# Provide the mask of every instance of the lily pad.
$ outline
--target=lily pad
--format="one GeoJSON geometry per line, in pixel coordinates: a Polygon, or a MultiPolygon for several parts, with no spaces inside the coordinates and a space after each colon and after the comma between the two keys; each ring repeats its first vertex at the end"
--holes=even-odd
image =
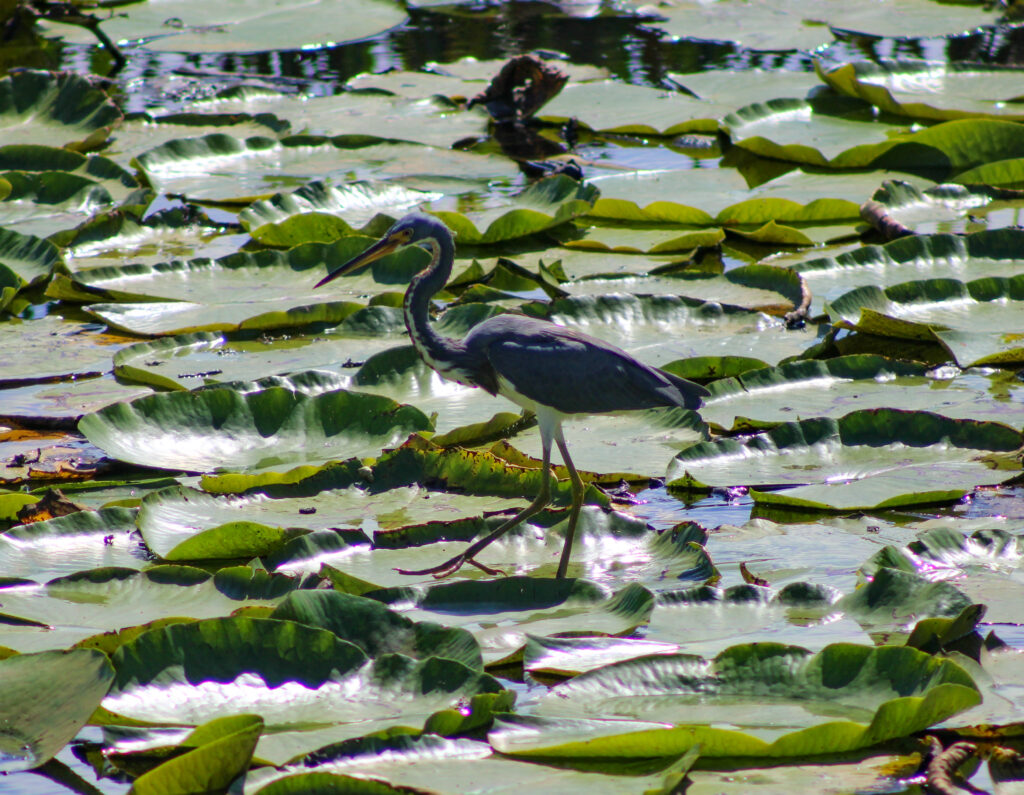
{"type": "Polygon", "coordinates": [[[935,120],[982,117],[1000,118],[1024,121],[1024,112],[1015,103],[1019,100],[1021,80],[1024,74],[1020,69],[987,67],[982,65],[925,61],[879,59],[879,61],[846,63],[827,71],[816,63],[818,73],[823,81],[836,91],[866,100],[885,112],[908,117],[935,120]]]}
{"type": "MultiPolygon", "coordinates": [[[[881,246],[868,245],[833,257],[817,257],[794,262],[790,266],[801,274],[816,297],[832,300],[868,282],[880,288],[909,280],[992,277],[1008,277],[1018,274],[1020,267],[1020,246],[1024,239],[1024,233],[1016,229],[996,229],[976,232],[968,235],[942,234],[926,234],[904,237],[881,246]]],[[[893,186],[884,195],[909,196],[919,191],[903,183],[886,183],[893,186]]]]}
{"type": "MultiPolygon", "coordinates": [[[[349,0],[308,0],[300,7],[284,9],[269,0],[264,0],[243,8],[225,7],[212,12],[207,4],[193,0],[176,0],[171,4],[158,8],[145,3],[132,3],[119,15],[104,22],[103,29],[112,40],[142,40],[146,49],[164,52],[186,52],[191,53],[224,52],[244,53],[283,49],[299,49],[315,43],[322,47],[354,41],[376,35],[401,23],[406,16],[396,5],[382,0],[354,3],[349,0]],[[328,24],[326,20],[347,20],[346,24],[328,24]]],[[[60,25],[54,31],[70,41],[92,43],[87,29],[60,25]]]]}
{"type": "Polygon", "coordinates": [[[967,367],[985,356],[1005,356],[1012,362],[1012,351],[1020,346],[1018,335],[1009,329],[1016,329],[1015,318],[1024,308],[1021,290],[1024,278],[1018,275],[1010,277],[986,277],[965,282],[955,279],[934,279],[896,284],[884,289],[871,285],[858,288],[830,302],[826,308],[834,320],[844,326],[879,336],[913,340],[942,342],[941,334],[945,333],[964,334],[963,341],[972,341],[965,349],[978,358],[960,363],[967,367]],[[984,347],[982,334],[988,336],[988,345],[984,347]]]}
{"type": "Polygon", "coordinates": [[[151,723],[173,722],[195,725],[214,718],[238,714],[241,700],[248,712],[261,715],[270,727],[312,728],[317,724],[356,724],[385,717],[406,723],[425,718],[429,713],[476,694],[501,692],[501,686],[491,677],[455,661],[434,657],[419,662],[400,654],[386,653],[371,661],[359,647],[327,631],[291,621],[227,617],[151,630],[119,648],[113,657],[117,676],[103,706],[117,715],[151,723]]]}
{"type": "Polygon", "coordinates": [[[135,510],[114,507],[95,511],[81,511],[57,518],[11,528],[0,536],[0,566],[7,577],[22,577],[40,582],[94,568],[112,567],[141,569],[148,561],[148,551],[136,533],[135,510]]]}
{"type": "Polygon", "coordinates": [[[415,659],[438,657],[456,660],[473,669],[482,669],[482,661],[479,647],[472,634],[464,629],[446,627],[430,622],[414,622],[389,609],[376,600],[334,591],[305,591],[293,593],[270,614],[273,619],[288,620],[328,630],[359,647],[369,656],[374,658],[386,653],[400,653],[415,659]]]}
{"type": "Polygon", "coordinates": [[[148,466],[204,472],[220,468],[269,469],[299,463],[320,463],[329,459],[366,455],[397,443],[412,431],[431,429],[430,420],[412,406],[402,406],[386,398],[347,391],[330,392],[310,397],[281,387],[242,394],[230,389],[210,389],[192,393],[180,392],[148,396],[129,403],[118,403],[81,419],[80,432],[111,455],[119,459],[148,466]]]}
{"type": "Polygon", "coordinates": [[[647,621],[653,608],[653,597],[646,588],[633,584],[613,594],[589,581],[573,579],[539,579],[527,577],[510,577],[501,580],[456,582],[424,587],[394,588],[367,594],[413,619],[434,619],[449,625],[463,626],[471,631],[479,642],[485,663],[489,664],[517,659],[527,640],[527,635],[544,636],[562,632],[586,630],[590,633],[626,634],[647,621]]]}
{"type": "Polygon", "coordinates": [[[281,575],[271,575],[242,566],[222,568],[214,575],[189,566],[156,566],[140,572],[133,569],[111,568],[93,569],[56,579],[44,585],[15,585],[2,589],[4,610],[21,622],[6,621],[0,628],[0,644],[23,651],[64,648],[100,633],[107,633],[165,618],[200,619],[226,615],[243,606],[272,606],[301,584],[299,580],[281,575]]]}
{"type": "Polygon", "coordinates": [[[486,185],[489,180],[515,181],[519,176],[513,165],[503,158],[380,138],[368,140],[365,135],[328,137],[324,136],[296,135],[280,139],[257,135],[241,140],[223,132],[205,136],[172,140],[139,155],[135,161],[153,185],[163,191],[184,194],[193,199],[244,205],[294,187],[298,181],[327,178],[338,181],[390,179],[413,189],[458,194],[486,185]]]}
{"type": "Polygon", "coordinates": [[[239,219],[255,239],[266,245],[291,246],[306,242],[331,242],[353,232],[354,228],[365,225],[378,213],[387,213],[393,216],[398,216],[420,204],[441,198],[441,194],[410,190],[397,185],[382,183],[355,183],[339,186],[315,180],[289,194],[277,194],[270,199],[255,202],[240,213],[239,219]]]}
{"type": "Polygon", "coordinates": [[[41,766],[59,752],[77,733],[88,720],[106,694],[114,678],[114,672],[106,656],[100,652],[89,650],[43,652],[15,656],[0,661],[0,685],[5,695],[0,710],[0,721],[4,726],[0,775],[41,766]]]}
{"type": "Polygon", "coordinates": [[[744,439],[719,439],[694,445],[676,456],[669,468],[669,484],[677,488],[695,488],[701,481],[725,487],[741,484],[763,487],[819,484],[809,491],[757,492],[757,499],[767,502],[785,502],[845,509],[949,501],[982,484],[1003,482],[1008,474],[991,470],[978,456],[1018,449],[1021,443],[1019,432],[1003,424],[950,419],[930,412],[879,409],[855,411],[836,420],[820,418],[782,424],[766,433],[744,439]]]}
{"type": "MultiPolygon", "coordinates": [[[[966,706],[978,698],[975,684],[962,668],[907,647],[876,647],[836,643],[812,655],[806,648],[770,643],[731,646],[711,660],[692,655],[660,655],[615,663],[579,676],[552,689],[537,705],[537,715],[568,718],[590,718],[601,715],[703,725],[747,731],[765,741],[772,742],[789,730],[826,724],[830,719],[871,723],[886,703],[892,699],[922,701],[929,691],[945,691],[966,706]],[[768,704],[763,701],[765,695],[774,696],[768,704]]],[[[863,742],[865,725],[856,734],[848,723],[848,743],[856,738],[863,742]]],[[[906,732],[907,726],[889,726],[889,731],[906,732]]]]}
{"type": "Polygon", "coordinates": [[[1014,608],[1024,593],[1020,580],[1020,563],[1024,546],[1019,536],[1000,529],[978,530],[968,535],[950,527],[940,527],[922,533],[904,548],[885,546],[863,565],[862,572],[869,577],[876,577],[881,566],[905,572],[913,572],[928,580],[939,583],[954,580],[960,590],[976,603],[983,603],[989,608],[985,618],[991,622],[1016,622],[1018,618],[1014,608]]]}
{"type": "Polygon", "coordinates": [[[40,281],[51,273],[55,267],[64,267],[58,248],[52,243],[34,236],[20,234],[10,230],[0,229],[0,264],[14,272],[26,283],[40,281]]]}
{"type": "Polygon", "coordinates": [[[86,151],[100,148],[113,129],[122,120],[122,114],[116,103],[100,88],[88,79],[72,72],[50,72],[21,69],[0,79],[0,129],[5,144],[42,144],[86,151]]]}

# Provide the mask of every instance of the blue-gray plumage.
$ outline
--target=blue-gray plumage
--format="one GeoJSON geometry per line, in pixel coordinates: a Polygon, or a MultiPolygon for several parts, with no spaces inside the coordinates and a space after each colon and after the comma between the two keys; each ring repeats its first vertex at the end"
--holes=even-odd
{"type": "MultiPolygon", "coordinates": [[[[317,287],[406,246],[419,245],[432,254],[430,264],[412,279],[404,300],[404,317],[411,340],[426,363],[446,378],[503,396],[536,414],[541,435],[544,472],[549,470],[552,441],[557,445],[571,478],[573,498],[565,541],[556,576],[565,577],[585,487],[571,460],[563,436],[561,424],[565,416],[678,406],[689,409],[698,409],[708,392],[704,387],[642,363],[609,343],[552,323],[520,315],[504,314],[479,323],[462,341],[440,336],[429,323],[428,299],[446,284],[454,262],[454,245],[450,231],[438,218],[415,212],[399,220],[380,241],[321,280],[317,287]]],[[[550,480],[545,476],[538,497],[522,511],[460,554],[434,568],[404,573],[448,576],[467,562],[493,573],[473,559],[482,549],[516,525],[538,512],[550,501],[550,480]]]]}

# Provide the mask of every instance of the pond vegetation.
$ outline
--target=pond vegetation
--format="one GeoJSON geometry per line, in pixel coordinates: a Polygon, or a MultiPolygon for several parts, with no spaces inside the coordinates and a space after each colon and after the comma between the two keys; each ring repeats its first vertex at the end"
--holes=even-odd
{"type": "Polygon", "coordinates": [[[359,0],[42,4],[0,2],[0,437],[0,790],[24,793],[512,792],[780,793],[918,792],[962,782],[999,795],[1024,787],[1024,539],[1024,40],[1019,3],[891,1],[448,3],[359,0]],[[430,371],[408,342],[401,297],[427,253],[408,248],[315,291],[315,285],[414,208],[437,215],[456,235],[455,275],[431,306],[440,333],[459,338],[483,321],[511,311],[583,331],[709,390],[699,412],[677,407],[569,420],[565,435],[587,487],[567,579],[556,575],[572,492],[566,468],[556,465],[551,505],[479,553],[479,563],[445,580],[399,573],[433,567],[519,512],[541,489],[541,444],[534,417],[430,371]]]}

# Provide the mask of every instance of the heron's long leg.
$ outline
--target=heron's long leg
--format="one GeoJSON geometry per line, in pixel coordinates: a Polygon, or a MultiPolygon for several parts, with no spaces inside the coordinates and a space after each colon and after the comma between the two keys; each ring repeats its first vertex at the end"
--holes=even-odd
{"type": "MultiPolygon", "coordinates": [[[[421,570],[409,570],[397,569],[398,573],[417,576],[431,574],[439,579],[453,574],[477,554],[512,528],[536,514],[550,502],[550,481],[553,476],[550,470],[551,437],[542,427],[542,483],[540,492],[532,502],[513,517],[485,536],[472,544],[462,553],[437,566],[421,570]]],[[[560,442],[561,450],[564,442],[560,442]]]]}
{"type": "Polygon", "coordinates": [[[565,578],[570,559],[576,528],[584,497],[585,486],[571,459],[560,426],[555,431],[555,440],[565,465],[569,473],[572,486],[572,501],[567,529],[562,553],[555,578],[565,578]]]}

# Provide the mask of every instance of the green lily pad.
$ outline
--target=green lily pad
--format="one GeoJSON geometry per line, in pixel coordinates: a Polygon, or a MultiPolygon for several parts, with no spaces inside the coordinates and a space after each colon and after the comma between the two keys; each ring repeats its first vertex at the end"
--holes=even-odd
{"type": "Polygon", "coordinates": [[[490,744],[503,753],[529,758],[594,756],[629,757],[678,755],[699,742],[703,757],[786,757],[850,751],[916,732],[978,703],[980,697],[973,681],[959,666],[907,647],[880,647],[834,644],[815,654],[799,647],[768,643],[733,646],[711,660],[689,655],[654,656],[613,664],[585,674],[559,686],[540,700],[537,717],[511,717],[503,719],[489,735],[490,744]],[[686,720],[675,725],[638,721],[633,717],[638,711],[686,720]],[[611,707],[619,720],[589,718],[598,708],[606,715],[611,707]],[[767,692],[776,696],[768,703],[763,700],[767,692]]]}
{"type": "Polygon", "coordinates": [[[1024,545],[1018,536],[1001,529],[977,530],[969,535],[949,527],[940,527],[922,533],[905,547],[885,546],[864,564],[862,571],[867,577],[876,577],[880,568],[885,567],[918,574],[928,580],[940,583],[955,578],[958,589],[976,603],[984,603],[988,608],[986,619],[991,622],[1017,622],[1015,606],[1024,593],[1019,580],[1020,561],[1024,545]]]}
{"type": "Polygon", "coordinates": [[[763,434],[744,439],[719,439],[694,445],[676,456],[669,468],[669,484],[677,488],[699,487],[700,481],[725,487],[741,484],[765,486],[816,484],[812,491],[756,492],[757,500],[798,504],[804,499],[817,506],[864,507],[949,501],[979,485],[1002,482],[1008,473],[991,470],[979,457],[985,454],[1015,450],[1022,444],[1019,432],[1003,424],[950,419],[930,412],[883,409],[855,411],[837,419],[820,418],[782,424],[763,434]]]}
{"type": "Polygon", "coordinates": [[[448,739],[429,734],[417,735],[394,733],[357,738],[334,744],[294,759],[280,769],[265,768],[248,772],[244,782],[245,792],[266,795],[291,795],[302,792],[345,792],[354,795],[405,795],[416,792],[458,793],[480,785],[475,782],[486,781],[488,790],[497,791],[527,788],[534,791],[565,792],[585,791],[594,795],[607,795],[657,786],[661,783],[661,763],[654,766],[658,773],[606,770],[592,772],[516,760],[496,754],[487,743],[463,738],[448,739]]]}
{"type": "Polygon", "coordinates": [[[568,85],[537,114],[537,118],[549,123],[562,124],[570,118],[576,118],[584,128],[600,132],[647,136],[673,136],[689,132],[713,133],[717,130],[716,109],[703,102],[680,92],[669,92],[654,88],[609,81],[596,81],[568,85]]]}
{"type": "Polygon", "coordinates": [[[239,214],[239,220],[256,240],[266,245],[279,246],[292,246],[305,242],[330,242],[354,232],[353,228],[367,224],[377,213],[387,213],[393,216],[398,216],[420,204],[441,198],[441,194],[416,191],[385,183],[352,183],[341,187],[315,180],[288,194],[277,194],[270,199],[255,202],[239,214]]]}
{"type": "Polygon", "coordinates": [[[298,506],[294,508],[294,522],[286,526],[265,523],[276,518],[283,520],[283,516],[268,516],[269,511],[259,511],[257,501],[240,498],[216,498],[193,489],[177,486],[150,493],[143,498],[138,517],[139,529],[150,550],[164,560],[173,561],[254,557],[275,553],[290,539],[310,531],[300,525],[295,526],[300,517],[298,506]],[[231,503],[250,504],[255,510],[244,511],[231,503]],[[248,517],[261,518],[262,522],[248,517]]]}
{"type": "MultiPolygon", "coordinates": [[[[790,266],[801,274],[816,297],[832,300],[868,282],[881,288],[909,280],[981,277],[1009,277],[1019,273],[1020,246],[1024,239],[1024,233],[1016,229],[1000,229],[964,235],[945,234],[915,235],[901,238],[881,246],[866,246],[832,257],[817,257],[794,262],[790,266]]],[[[888,183],[900,187],[892,191],[894,195],[909,195],[914,189],[902,183],[888,183]]]]}
{"type": "Polygon", "coordinates": [[[52,72],[21,69],[0,79],[0,130],[5,144],[43,144],[85,151],[100,148],[113,129],[122,120],[122,114],[116,103],[101,89],[88,79],[72,72],[52,72]]]}
{"type": "Polygon", "coordinates": [[[573,579],[538,579],[527,577],[509,577],[501,580],[456,582],[424,587],[395,588],[369,593],[370,597],[391,605],[405,615],[414,619],[435,619],[449,625],[465,626],[478,640],[485,663],[491,664],[516,658],[527,641],[527,634],[541,636],[562,632],[583,630],[608,634],[626,634],[647,621],[653,608],[653,597],[644,587],[633,584],[614,594],[588,581],[573,579]]]}
{"type": "Polygon", "coordinates": [[[367,140],[366,136],[322,136],[298,135],[279,139],[256,135],[242,140],[223,132],[205,136],[172,140],[139,155],[134,161],[145,173],[150,183],[162,191],[187,195],[191,199],[243,204],[293,188],[298,182],[327,178],[339,182],[390,179],[413,189],[458,194],[485,186],[491,180],[514,182],[519,176],[512,164],[504,158],[381,138],[367,140]]]}
{"type": "Polygon", "coordinates": [[[915,410],[925,407],[950,418],[1000,421],[1012,425],[1024,425],[1024,408],[1018,413],[1012,400],[993,400],[991,379],[976,374],[930,370],[927,365],[904,362],[870,354],[858,354],[823,360],[792,361],[777,367],[748,371],[736,377],[719,379],[708,386],[712,393],[700,411],[704,419],[724,429],[742,430],[758,423],[784,422],[815,416],[838,417],[858,408],[880,408],[915,410]]]}
{"type": "Polygon", "coordinates": [[[115,676],[107,656],[91,650],[71,650],[18,655],[0,661],[0,686],[5,694],[0,710],[0,722],[4,727],[1,753],[0,773],[4,774],[39,767],[59,752],[79,731],[99,705],[115,676]]]}
{"type": "MultiPolygon", "coordinates": [[[[0,382],[7,388],[52,382],[59,379],[77,379],[94,378],[110,370],[110,358],[129,341],[110,335],[97,334],[95,325],[65,320],[53,315],[35,319],[10,319],[0,325],[0,344],[19,351],[17,357],[9,357],[0,364],[0,382]]],[[[7,405],[13,408],[17,401],[12,399],[7,405]]]]}
{"type": "MultiPolygon", "coordinates": [[[[986,356],[1004,354],[1019,346],[1019,335],[1007,329],[1016,329],[1015,316],[1024,311],[1024,277],[1018,275],[1009,277],[986,277],[965,282],[955,279],[934,279],[896,284],[884,289],[871,285],[857,288],[828,303],[826,310],[834,320],[843,326],[879,336],[913,340],[942,342],[940,334],[945,332],[966,333],[975,342],[969,349],[975,354],[980,353],[980,335],[987,335],[990,339],[986,356]]],[[[963,361],[964,367],[974,362],[963,361]]]]}
{"type": "Polygon", "coordinates": [[[824,724],[829,718],[868,723],[889,699],[923,698],[929,691],[944,687],[968,704],[978,697],[975,684],[963,670],[951,662],[938,660],[909,647],[875,647],[850,644],[834,644],[813,655],[802,647],[770,643],[731,646],[711,660],[692,655],[660,655],[615,663],[579,676],[552,689],[538,704],[536,714],[550,717],[581,718],[609,715],[630,719],[644,719],[744,729],[766,741],[775,740],[787,730],[824,724]],[[767,695],[774,697],[767,704],[762,698],[767,695]]]}
{"type": "MultiPolygon", "coordinates": [[[[299,49],[315,43],[323,47],[359,40],[379,34],[401,23],[406,16],[399,7],[383,0],[355,3],[350,0],[310,0],[299,9],[283,9],[273,2],[261,1],[243,8],[228,7],[213,9],[198,0],[176,0],[171,4],[160,8],[144,3],[132,3],[117,16],[104,21],[103,29],[112,40],[143,41],[145,49],[163,52],[185,52],[190,53],[223,52],[248,53],[284,49],[299,49]],[[347,20],[347,24],[331,24],[328,20],[347,20]],[[167,19],[171,18],[175,21],[168,26],[167,19]]],[[[59,25],[52,31],[70,41],[91,44],[93,40],[86,28],[59,25]]]]}
{"type": "Polygon", "coordinates": [[[141,569],[147,562],[148,552],[136,533],[135,519],[136,511],[115,507],[94,511],[81,511],[45,521],[14,527],[0,535],[0,564],[5,576],[27,578],[42,582],[88,569],[110,567],[141,569]]]}
{"type": "Polygon", "coordinates": [[[53,243],[34,236],[20,234],[10,230],[0,229],[0,265],[14,272],[26,283],[40,281],[51,274],[55,267],[63,267],[63,262],[58,249],[53,243]]]}
{"type": "Polygon", "coordinates": [[[1022,70],[1007,67],[993,68],[982,65],[923,61],[882,59],[875,62],[852,62],[824,71],[820,63],[816,63],[817,72],[823,81],[836,91],[866,100],[883,111],[897,115],[932,120],[983,117],[1011,119],[1024,122],[1024,111],[1015,103],[1020,97],[1022,70]]]}
{"type": "Polygon", "coordinates": [[[1022,204],[1022,200],[1016,200],[1005,191],[982,185],[965,186],[952,184],[939,185],[921,190],[907,182],[886,180],[872,197],[872,204],[884,213],[884,217],[922,234],[972,232],[980,226],[993,230],[1003,227],[1014,227],[1022,204]]]}
{"type": "Polygon", "coordinates": [[[434,213],[452,230],[459,244],[479,245],[500,242],[530,235],[559,225],[589,211],[599,192],[593,186],[580,183],[566,176],[544,177],[513,199],[510,205],[468,215],[440,210],[434,213]]]}
{"type": "Polygon", "coordinates": [[[241,703],[248,712],[261,715],[269,727],[313,728],[333,723],[354,724],[385,717],[408,723],[474,694],[501,692],[501,686],[491,677],[455,661],[434,657],[418,661],[400,654],[386,653],[371,661],[360,648],[328,631],[290,621],[236,617],[195,622],[154,629],[120,647],[113,657],[117,676],[103,706],[117,715],[151,723],[171,722],[195,725],[214,718],[237,714],[241,703]],[[176,695],[168,699],[168,688],[176,695]]]}
{"type": "MultiPolygon", "coordinates": [[[[661,592],[645,638],[653,642],[678,644],[682,651],[711,656],[738,642],[768,642],[789,644],[799,640],[805,648],[816,651],[835,643],[871,643],[871,638],[854,615],[840,611],[835,606],[841,595],[832,585],[795,581],[779,588],[743,583],[723,588],[704,585],[661,592]]],[[[750,560],[753,556],[741,546],[726,556],[732,559],[750,560]]],[[[774,574],[761,560],[754,558],[757,562],[750,565],[758,573],[774,574]]],[[[726,563],[720,570],[727,576],[734,568],[726,563]]]]}
{"type": "Polygon", "coordinates": [[[141,213],[125,207],[98,213],[74,229],[54,234],[50,239],[61,246],[66,257],[73,261],[78,272],[114,265],[121,266],[130,258],[133,265],[157,265],[172,257],[190,257],[200,248],[211,258],[221,252],[225,255],[233,253],[242,241],[239,234],[225,234],[234,228],[215,221],[195,205],[174,206],[142,217],[141,213]]]}
{"type": "Polygon", "coordinates": [[[78,428],[88,439],[114,457],[141,465],[203,472],[220,468],[270,469],[292,464],[366,455],[397,443],[412,431],[431,429],[430,420],[412,406],[402,406],[386,398],[339,390],[310,397],[281,387],[241,394],[225,388],[151,395],[129,403],[118,403],[82,418],[78,428]]]}
{"type": "MultiPolygon", "coordinates": [[[[227,383],[293,373],[296,379],[303,373],[316,372],[333,378],[333,389],[352,383],[351,378],[328,373],[324,368],[340,368],[350,372],[366,358],[395,345],[399,331],[368,336],[365,331],[344,324],[326,332],[294,332],[275,337],[245,332],[235,334],[197,332],[132,344],[113,355],[114,372],[120,379],[172,390],[190,389],[203,384],[227,383]]],[[[355,321],[371,313],[357,311],[350,317],[355,321]]]]}
{"type": "Polygon", "coordinates": [[[749,106],[725,117],[721,123],[736,145],[758,156],[831,169],[884,168],[938,179],[946,179],[986,163],[1024,156],[1018,124],[1002,120],[972,119],[948,121],[917,132],[904,132],[876,121],[867,123],[871,117],[870,108],[847,98],[848,108],[824,106],[828,112],[821,112],[821,105],[803,100],[778,99],[749,106]],[[808,120],[813,131],[808,135],[808,120]],[[876,140],[864,143],[865,138],[876,140]]]}
{"type": "Polygon", "coordinates": [[[46,585],[13,586],[2,589],[4,611],[26,623],[0,625],[0,644],[23,651],[64,648],[101,632],[108,633],[159,619],[184,617],[198,619],[227,615],[242,606],[272,606],[300,584],[299,580],[281,575],[271,575],[242,566],[223,568],[213,575],[189,566],[156,566],[140,572],[133,569],[115,568],[92,569],[50,581],[46,585]]]}
{"type": "Polygon", "coordinates": [[[305,591],[292,593],[270,616],[275,619],[292,621],[328,630],[359,647],[369,656],[375,658],[388,653],[400,653],[415,659],[438,657],[456,660],[473,669],[483,669],[480,649],[472,634],[465,629],[446,627],[430,622],[413,622],[372,599],[333,591],[305,591]]]}
{"type": "Polygon", "coordinates": [[[159,765],[135,779],[131,789],[138,795],[167,795],[171,793],[210,792],[224,789],[248,768],[265,723],[260,717],[252,715],[237,715],[211,721],[198,727],[183,740],[178,748],[191,749],[159,765]]]}
{"type": "MultiPolygon", "coordinates": [[[[32,382],[4,390],[3,416],[7,419],[26,425],[73,429],[82,416],[102,409],[118,401],[127,401],[150,394],[152,390],[146,387],[120,383],[110,376],[97,377],[93,372],[84,372],[79,378],[76,372],[66,376],[75,380],[32,382]]],[[[53,357],[50,363],[59,364],[62,357],[53,357]]],[[[65,348],[61,350],[62,355],[73,353],[65,348]]]]}
{"type": "Polygon", "coordinates": [[[657,18],[648,23],[676,38],[692,37],[697,30],[703,39],[733,42],[747,49],[767,51],[811,50],[831,44],[837,29],[881,36],[913,38],[935,37],[971,29],[994,21],[992,12],[981,6],[945,6],[922,0],[896,3],[890,2],[853,6],[840,0],[824,0],[811,6],[799,0],[772,0],[752,8],[746,3],[730,0],[712,5],[690,4],[651,7],[640,0],[629,0],[624,7],[653,13],[657,18]]]}

